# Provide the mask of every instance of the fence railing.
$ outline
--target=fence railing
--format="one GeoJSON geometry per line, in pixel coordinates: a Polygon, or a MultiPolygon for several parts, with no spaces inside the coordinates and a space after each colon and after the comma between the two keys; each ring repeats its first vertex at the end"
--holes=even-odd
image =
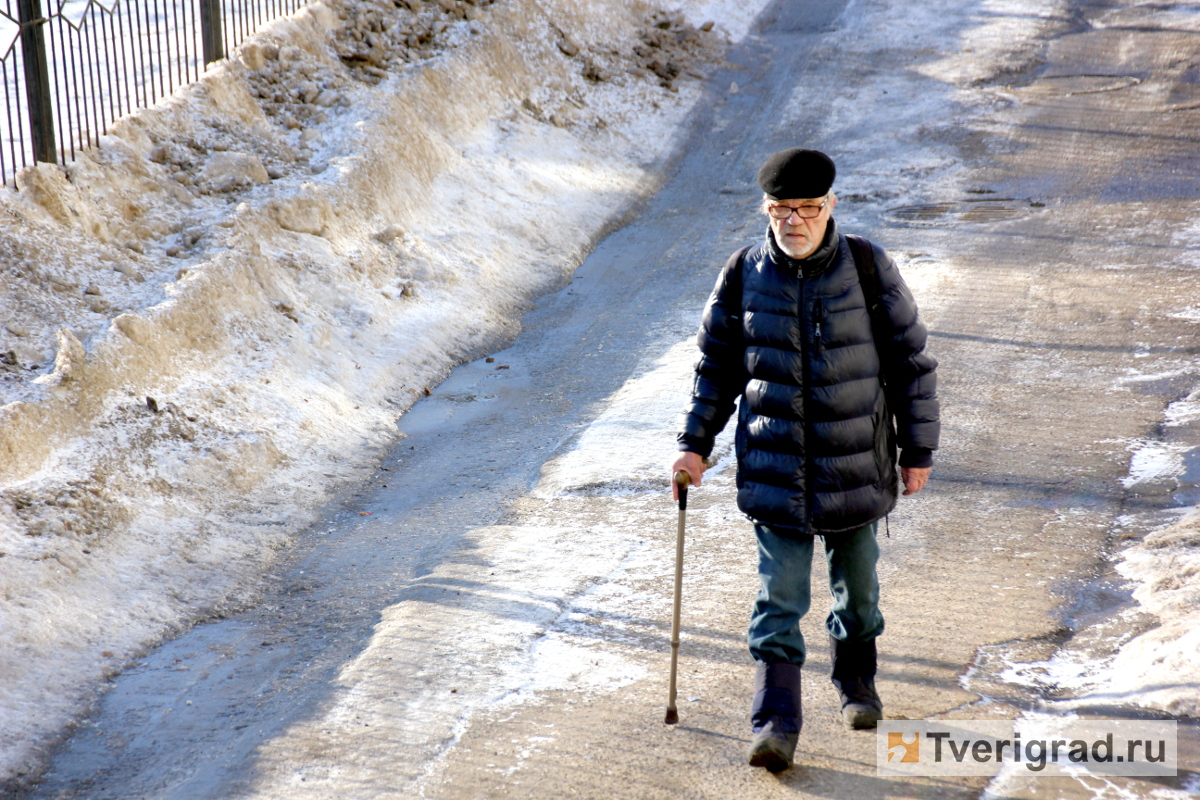
{"type": "Polygon", "coordinates": [[[147,107],[198,77],[207,65],[235,48],[265,22],[297,10],[309,0],[108,0],[0,0],[0,82],[5,92],[0,111],[0,181],[10,185],[18,169],[36,162],[68,163],[80,150],[95,145],[114,120],[136,109],[147,107]]]}

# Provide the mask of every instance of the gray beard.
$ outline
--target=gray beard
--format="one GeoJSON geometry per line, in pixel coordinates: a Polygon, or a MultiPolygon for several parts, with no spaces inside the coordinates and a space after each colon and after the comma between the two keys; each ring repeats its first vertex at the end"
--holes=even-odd
{"type": "Polygon", "coordinates": [[[778,237],[776,237],[776,242],[782,252],[791,258],[797,260],[801,260],[811,254],[810,252],[806,252],[795,250],[795,249],[778,242],[778,237]]]}

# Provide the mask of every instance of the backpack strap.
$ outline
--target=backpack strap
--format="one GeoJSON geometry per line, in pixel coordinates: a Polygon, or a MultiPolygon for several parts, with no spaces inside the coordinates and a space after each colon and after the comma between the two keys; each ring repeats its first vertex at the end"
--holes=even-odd
{"type": "MultiPolygon", "coordinates": [[[[881,334],[881,321],[883,312],[878,278],[873,248],[868,240],[858,235],[846,234],[846,238],[853,257],[866,303],[876,349],[880,350],[881,334]]],[[[886,387],[886,380],[881,370],[880,380],[886,387]]]]}
{"type": "Polygon", "coordinates": [[[727,306],[737,309],[736,317],[740,322],[745,313],[742,305],[743,285],[743,259],[752,246],[745,246],[730,256],[723,268],[725,275],[727,306]],[[736,305],[730,305],[730,300],[736,300],[736,305]]]}
{"type": "Polygon", "coordinates": [[[869,241],[860,236],[852,234],[845,234],[859,275],[860,283],[867,305],[868,312],[874,328],[878,327],[876,323],[879,317],[880,309],[880,295],[873,249],[869,241]]]}

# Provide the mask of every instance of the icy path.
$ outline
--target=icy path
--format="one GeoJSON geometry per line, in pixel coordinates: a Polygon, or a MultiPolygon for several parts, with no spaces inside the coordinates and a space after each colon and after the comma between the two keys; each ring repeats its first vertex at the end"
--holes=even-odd
{"type": "MultiPolygon", "coordinates": [[[[305,796],[308,790],[351,796],[388,786],[401,793],[414,792],[438,770],[439,759],[478,710],[522,703],[554,689],[615,688],[644,675],[645,669],[604,645],[599,653],[569,635],[577,603],[624,621],[625,635],[639,649],[657,635],[656,610],[646,597],[612,592],[621,576],[661,578],[663,565],[644,528],[647,504],[661,505],[662,459],[670,456],[669,429],[688,383],[695,309],[710,279],[687,249],[662,240],[658,220],[624,230],[617,246],[601,248],[576,274],[573,286],[547,299],[524,319],[526,329],[515,347],[461,367],[401,420],[402,439],[372,483],[302,538],[273,592],[256,611],[202,626],[157,650],[119,681],[104,703],[115,724],[137,726],[154,719],[154,734],[133,737],[114,752],[106,721],[75,736],[70,757],[45,790],[74,783],[92,796],[165,790],[174,797],[226,796],[239,786],[267,796],[305,796]],[[605,502],[628,508],[622,522],[588,525],[589,505],[610,493],[605,502]],[[168,774],[146,770],[165,741],[175,742],[168,774]],[[88,776],[112,754],[121,764],[98,786],[88,776]],[[556,462],[537,478],[549,455],[578,453],[570,462],[556,462]],[[291,765],[296,750],[312,753],[300,774],[291,765]],[[620,432],[618,446],[602,433],[606,428],[620,432]]],[[[729,195],[721,202],[733,220],[753,213],[753,196],[729,195]]],[[[739,222],[722,227],[723,248],[740,235],[739,222]]],[[[680,200],[678,191],[655,205],[680,200]]]]}
{"type": "Polygon", "coordinates": [[[122,121],[101,144],[64,169],[46,164],[20,175],[21,193],[0,192],[0,583],[0,780],[35,776],[46,743],[68,732],[104,682],[166,636],[255,601],[258,578],[340,486],[366,478],[395,436],[394,421],[456,364],[511,341],[533,299],[566,281],[596,240],[657,185],[681,123],[725,42],[742,38],[761,3],[705,0],[669,16],[636,2],[523,0],[463,3],[328,0],[266,27],[258,38],[168,100],[122,121]]]}
{"type": "MultiPolygon", "coordinates": [[[[845,152],[839,218],[847,228],[873,231],[900,260],[929,321],[943,372],[947,438],[930,491],[901,506],[883,543],[887,626],[880,684],[891,716],[1014,716],[1051,702],[1057,689],[1014,679],[1017,672],[1038,673],[1061,648],[1065,624],[1108,623],[1126,585],[1087,591],[1130,510],[1154,515],[1189,491],[1187,474],[1130,467],[1130,446],[1155,439],[1164,409],[1194,387],[1187,249],[1158,230],[1117,215],[1104,157],[1065,163],[1049,121],[1086,128],[1112,111],[1058,101],[1048,122],[1035,103],[997,102],[991,93],[1056,30],[1056,15],[1037,4],[926,6],[830,3],[804,22],[772,13],[711,86],[678,173],[635,222],[602,242],[566,289],[539,302],[514,347],[461,367],[401,422],[405,434],[377,473],[303,536],[261,607],[202,627],[159,649],[115,683],[102,712],[57,760],[42,797],[562,797],[978,797],[984,781],[887,782],[874,776],[874,738],[842,731],[833,712],[817,612],[810,618],[803,767],[775,780],[741,764],[750,671],[741,637],[754,580],[747,527],[731,507],[731,474],[722,470],[694,495],[688,555],[681,726],[661,726],[673,518],[662,472],[696,315],[724,253],[758,234],[752,173],[761,156],[807,130],[817,145],[845,152]],[[1042,202],[995,224],[910,224],[892,210],[934,200],[961,202],[987,193],[1042,202]],[[963,132],[1022,153],[1010,162],[962,145],[963,132]],[[1097,217],[1126,220],[1115,237],[1092,237],[1097,217]],[[846,86],[846,96],[813,98],[807,88],[846,86]]],[[[1189,771],[1174,785],[1006,785],[1006,797],[1179,797],[1195,787],[1195,738],[1181,759],[1189,771]]],[[[1125,187],[1147,205],[1145,219],[1191,213],[1148,189],[1125,187]]],[[[1109,649],[1130,631],[1096,628],[1109,649]]]]}

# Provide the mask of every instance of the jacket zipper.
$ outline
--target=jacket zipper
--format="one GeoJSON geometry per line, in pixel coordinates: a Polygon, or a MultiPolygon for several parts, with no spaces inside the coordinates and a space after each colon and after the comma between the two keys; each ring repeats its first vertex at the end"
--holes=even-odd
{"type": "Polygon", "coordinates": [[[815,343],[816,353],[819,358],[823,350],[822,337],[822,321],[824,317],[823,301],[819,298],[814,302],[815,330],[815,343]]]}

